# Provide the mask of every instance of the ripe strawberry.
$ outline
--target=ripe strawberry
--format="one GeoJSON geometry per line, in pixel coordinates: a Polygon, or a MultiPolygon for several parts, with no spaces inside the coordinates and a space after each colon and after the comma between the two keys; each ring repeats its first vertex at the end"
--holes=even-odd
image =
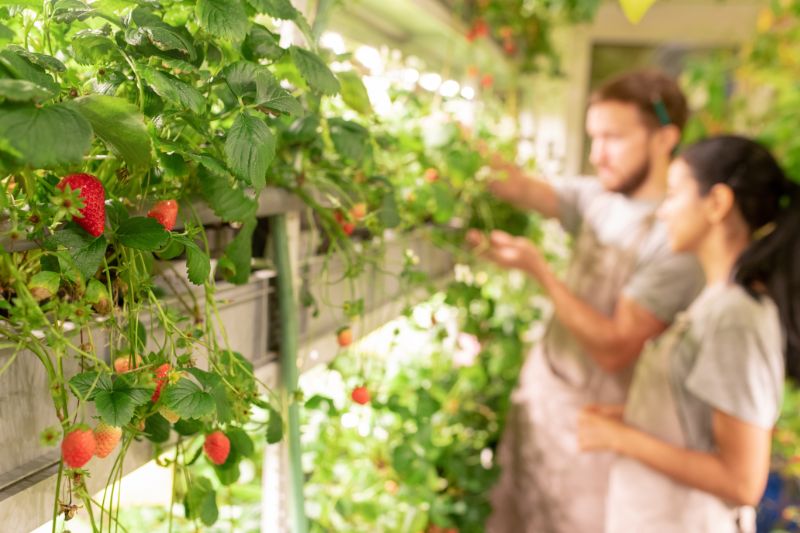
{"type": "Polygon", "coordinates": [[[490,74],[486,74],[481,78],[480,82],[481,86],[485,88],[489,88],[493,85],[494,81],[493,76],[490,74]]]}
{"type": "Polygon", "coordinates": [[[208,435],[207,434],[204,444],[204,450],[210,461],[217,465],[222,465],[226,460],[230,451],[230,442],[227,436],[221,431],[218,430],[208,435]]]}
{"type": "Polygon", "coordinates": [[[162,389],[168,382],[168,375],[171,368],[170,363],[164,363],[158,367],[155,371],[155,378],[156,387],[151,399],[152,402],[155,403],[159,400],[161,393],[162,389]]]}
{"type": "Polygon", "coordinates": [[[349,327],[345,326],[337,331],[337,341],[340,347],[345,347],[349,346],[352,342],[352,331],[349,327]]]}
{"type": "Polygon", "coordinates": [[[515,43],[511,40],[507,40],[503,42],[503,47],[505,51],[508,55],[514,55],[516,52],[517,48],[515,43]]]}
{"type": "Polygon", "coordinates": [[[334,212],[334,217],[336,221],[340,226],[346,235],[350,236],[354,232],[355,228],[355,224],[349,221],[342,212],[338,210],[334,212]]]}
{"type": "Polygon", "coordinates": [[[351,396],[352,400],[359,404],[364,405],[370,402],[370,394],[366,387],[360,386],[353,389],[351,396]]]}
{"type": "Polygon", "coordinates": [[[479,70],[477,66],[475,65],[469,65],[467,68],[466,72],[468,77],[472,78],[476,78],[479,74],[479,70]]]}
{"type": "Polygon", "coordinates": [[[174,200],[166,200],[157,202],[147,214],[147,216],[156,219],[167,231],[171,231],[175,225],[178,211],[178,203],[174,200]]]}
{"type": "Polygon", "coordinates": [[[424,178],[428,183],[432,183],[436,182],[439,178],[439,174],[438,171],[434,168],[429,168],[427,169],[426,169],[424,174],[424,178]]]}
{"type": "Polygon", "coordinates": [[[478,18],[473,22],[472,31],[477,38],[484,37],[488,36],[489,32],[489,27],[485,20],[478,18]]]}
{"type": "Polygon", "coordinates": [[[350,210],[350,214],[353,219],[357,221],[361,220],[366,216],[367,212],[367,204],[363,203],[358,203],[354,204],[350,210]]]}
{"type": "Polygon", "coordinates": [[[105,192],[102,183],[94,176],[87,174],[72,174],[65,177],[57,184],[57,188],[63,190],[67,187],[73,190],[80,190],[80,196],[84,203],[84,207],[80,210],[81,216],[74,216],[73,220],[95,238],[103,234],[105,226],[105,192]]]}
{"type": "Polygon", "coordinates": [[[95,452],[96,446],[96,442],[94,434],[91,429],[78,427],[69,432],[62,441],[61,447],[63,462],[70,468],[81,468],[91,459],[95,452]]]}
{"type": "Polygon", "coordinates": [[[129,372],[134,369],[138,367],[142,364],[142,358],[138,355],[136,355],[133,365],[131,365],[131,360],[130,356],[125,355],[116,358],[113,363],[114,368],[115,372],[119,374],[129,372]]]}
{"type": "Polygon", "coordinates": [[[96,443],[95,455],[101,458],[105,458],[115,449],[121,438],[122,434],[122,429],[118,427],[113,427],[101,422],[96,427],[94,430],[94,436],[96,443]]]}

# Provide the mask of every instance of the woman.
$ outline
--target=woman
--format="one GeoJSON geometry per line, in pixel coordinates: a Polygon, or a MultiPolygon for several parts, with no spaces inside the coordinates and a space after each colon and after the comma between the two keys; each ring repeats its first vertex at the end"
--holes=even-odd
{"type": "Polygon", "coordinates": [[[606,532],[705,532],[722,533],[742,531],[745,506],[756,505],[763,492],[769,470],[771,431],[779,413],[785,372],[800,378],[800,189],[787,178],[769,152],[756,142],[736,136],[719,136],[691,146],[670,166],[668,195],[658,214],[666,221],[672,250],[695,253],[706,274],[706,288],[690,307],[662,336],[646,345],[637,367],[626,406],[587,406],[579,417],[578,440],[583,451],[612,451],[618,454],[611,473],[606,522],[606,532]]]}

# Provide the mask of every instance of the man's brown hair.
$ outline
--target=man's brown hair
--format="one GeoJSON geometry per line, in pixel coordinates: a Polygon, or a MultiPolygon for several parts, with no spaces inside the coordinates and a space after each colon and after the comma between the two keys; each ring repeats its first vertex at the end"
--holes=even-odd
{"type": "Polygon", "coordinates": [[[638,108],[645,123],[649,127],[654,129],[672,123],[682,131],[688,118],[688,108],[685,96],[675,80],[663,72],[653,69],[647,69],[628,72],[615,77],[604,83],[591,94],[590,105],[602,102],[611,101],[633,104],[638,108]]]}

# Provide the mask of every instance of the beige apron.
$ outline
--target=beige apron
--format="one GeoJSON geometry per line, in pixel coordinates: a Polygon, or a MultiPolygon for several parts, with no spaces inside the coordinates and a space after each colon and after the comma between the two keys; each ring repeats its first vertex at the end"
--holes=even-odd
{"type": "MultiPolygon", "coordinates": [[[[491,495],[493,512],[487,523],[488,533],[590,533],[603,531],[608,475],[613,456],[609,453],[581,454],[577,444],[576,429],[577,415],[583,406],[590,403],[607,403],[620,404],[624,402],[631,372],[612,375],[598,368],[565,327],[553,319],[542,342],[531,351],[522,368],[519,382],[511,397],[512,402],[497,457],[502,469],[500,480],[491,495]]],[[[574,254],[565,282],[574,294],[607,316],[611,316],[622,291],[635,269],[638,257],[637,249],[653,227],[654,216],[650,214],[642,218],[638,228],[634,227],[628,245],[624,247],[618,243],[605,244],[598,238],[590,224],[583,224],[576,242],[574,254]]]]}
{"type": "MultiPolygon", "coordinates": [[[[753,524],[742,523],[746,515],[742,510],[728,505],[713,495],[676,482],[635,460],[620,456],[614,462],[610,473],[606,533],[626,533],[642,531],[649,533],[736,533],[753,531],[753,524]]],[[[690,318],[688,313],[681,313],[667,332],[656,342],[649,343],[638,363],[634,387],[631,389],[625,411],[625,421],[644,420],[649,428],[658,428],[647,432],[679,448],[687,445],[676,399],[677,387],[681,387],[670,367],[671,360],[689,328],[690,318]]]]}

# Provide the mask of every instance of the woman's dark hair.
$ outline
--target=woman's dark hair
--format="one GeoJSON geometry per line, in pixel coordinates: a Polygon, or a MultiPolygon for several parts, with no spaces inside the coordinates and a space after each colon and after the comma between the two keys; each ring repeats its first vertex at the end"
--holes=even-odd
{"type": "Polygon", "coordinates": [[[701,141],[687,148],[679,157],[687,163],[699,185],[701,194],[707,194],[715,184],[724,184],[732,188],[736,203],[753,236],[753,240],[738,259],[734,272],[734,280],[745,288],[752,296],[757,296],[759,287],[765,287],[777,305],[787,336],[787,374],[800,381],[800,185],[790,180],[767,148],[754,141],[740,136],[722,135],[701,141]]]}

